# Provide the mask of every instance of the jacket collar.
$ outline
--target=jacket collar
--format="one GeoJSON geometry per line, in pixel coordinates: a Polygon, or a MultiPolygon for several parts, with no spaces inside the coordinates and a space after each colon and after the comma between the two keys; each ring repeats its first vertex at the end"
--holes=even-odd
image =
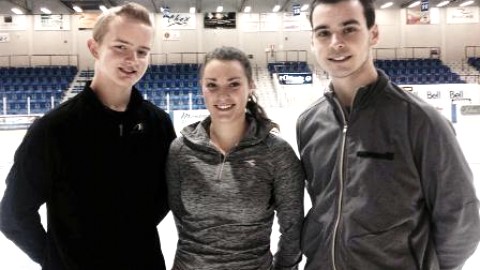
{"type": "MultiPolygon", "coordinates": [[[[203,120],[187,126],[181,131],[181,133],[187,141],[196,145],[211,148],[210,143],[209,130],[211,122],[211,117],[209,116],[203,120]]],[[[273,128],[272,124],[263,125],[258,122],[253,116],[247,113],[246,118],[248,125],[248,129],[244,138],[239,142],[238,147],[248,146],[255,145],[263,141],[270,133],[273,128]]]]}
{"type": "Polygon", "coordinates": [[[92,81],[88,81],[85,86],[81,94],[85,97],[92,106],[96,109],[102,110],[110,114],[116,115],[119,114],[128,114],[133,111],[136,111],[140,106],[144,100],[140,92],[134,87],[132,89],[130,99],[125,112],[118,112],[111,109],[104,105],[98,98],[96,94],[90,86],[91,82],[92,81]]]}
{"type": "MultiPolygon", "coordinates": [[[[376,81],[366,86],[359,88],[354,99],[353,108],[362,108],[368,106],[374,102],[374,97],[381,93],[381,92],[385,91],[386,87],[389,82],[388,76],[381,70],[377,68],[378,77],[376,81]]],[[[332,99],[334,95],[333,85],[330,83],[327,91],[325,95],[328,99],[332,99]]]]}

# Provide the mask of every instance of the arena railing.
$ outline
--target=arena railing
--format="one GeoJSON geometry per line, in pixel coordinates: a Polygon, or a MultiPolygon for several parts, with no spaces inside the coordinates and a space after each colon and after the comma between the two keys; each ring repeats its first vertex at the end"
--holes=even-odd
{"type": "Polygon", "coordinates": [[[0,55],[0,67],[24,67],[47,66],[74,66],[79,68],[79,56],[72,54],[32,54],[30,55],[0,55]]]}

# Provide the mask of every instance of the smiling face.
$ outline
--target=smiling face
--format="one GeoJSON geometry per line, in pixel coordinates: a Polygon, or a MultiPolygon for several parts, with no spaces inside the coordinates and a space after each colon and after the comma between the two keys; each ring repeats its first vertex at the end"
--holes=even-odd
{"type": "Polygon", "coordinates": [[[248,80],[244,68],[240,62],[236,60],[219,60],[215,59],[210,61],[204,66],[202,79],[201,83],[202,87],[202,92],[205,99],[206,106],[210,113],[213,122],[233,123],[245,121],[245,110],[248,98],[253,90],[253,86],[248,80]]]}
{"type": "Polygon", "coordinates": [[[363,11],[363,6],[358,0],[349,0],[347,1],[342,1],[332,4],[320,4],[315,7],[312,14],[312,26],[313,30],[312,39],[312,47],[318,63],[329,73],[333,80],[375,76],[376,73],[371,54],[371,47],[375,45],[378,41],[378,30],[376,24],[368,29],[363,11]]]}
{"type": "Polygon", "coordinates": [[[102,40],[98,42],[93,39],[88,40],[89,49],[96,60],[95,65],[95,73],[94,82],[101,87],[112,87],[123,89],[130,89],[134,84],[138,82],[145,73],[148,67],[150,51],[153,35],[153,28],[139,21],[122,16],[116,16],[109,24],[109,28],[102,40]]]}

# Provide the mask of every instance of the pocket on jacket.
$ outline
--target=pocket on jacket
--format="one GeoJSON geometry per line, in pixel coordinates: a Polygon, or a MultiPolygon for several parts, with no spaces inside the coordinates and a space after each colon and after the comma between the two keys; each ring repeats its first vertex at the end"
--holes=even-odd
{"type": "Polygon", "coordinates": [[[371,270],[396,269],[417,269],[417,264],[411,250],[409,243],[409,232],[405,223],[384,231],[380,231],[352,237],[347,241],[346,252],[348,257],[349,269],[367,269],[371,270]]]}

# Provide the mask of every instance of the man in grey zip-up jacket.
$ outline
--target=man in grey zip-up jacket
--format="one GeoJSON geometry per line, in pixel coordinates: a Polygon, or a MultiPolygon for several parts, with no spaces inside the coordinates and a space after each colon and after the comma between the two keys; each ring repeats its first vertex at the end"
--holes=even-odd
{"type": "Polygon", "coordinates": [[[460,269],[468,257],[475,251],[480,235],[479,210],[471,172],[458,144],[451,124],[432,107],[417,97],[392,84],[382,71],[375,69],[370,49],[378,41],[378,30],[375,24],[373,2],[369,0],[319,0],[312,5],[313,47],[317,60],[331,76],[331,84],[326,94],[299,117],[297,129],[298,146],[307,181],[307,189],[312,200],[312,208],[305,218],[302,239],[302,250],[307,258],[306,270],[353,269],[365,270],[460,269]]]}
{"type": "Polygon", "coordinates": [[[229,154],[223,155],[212,146],[207,132],[210,119],[188,126],[181,132],[183,136],[172,143],[168,164],[167,177],[170,207],[176,220],[179,237],[174,269],[297,269],[297,264],[300,260],[300,233],[303,217],[303,174],[298,158],[289,144],[278,136],[270,133],[271,126],[261,126],[250,116],[249,128],[245,137],[229,154]],[[270,238],[274,213],[276,209],[281,234],[273,268],[270,250],[270,238]]]}

